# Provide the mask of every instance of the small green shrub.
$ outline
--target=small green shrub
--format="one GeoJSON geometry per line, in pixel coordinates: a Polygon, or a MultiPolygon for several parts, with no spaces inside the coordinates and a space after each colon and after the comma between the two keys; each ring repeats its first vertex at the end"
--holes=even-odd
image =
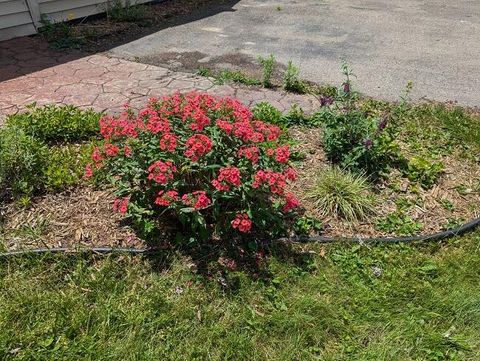
{"type": "Polygon", "coordinates": [[[272,87],[271,78],[272,77],[275,65],[275,58],[273,54],[270,54],[269,57],[265,58],[259,56],[258,59],[263,68],[263,78],[262,83],[264,87],[268,88],[272,87]]]}
{"type": "Polygon", "coordinates": [[[117,22],[137,22],[145,18],[146,11],[145,6],[136,4],[132,5],[130,1],[126,0],[123,2],[119,0],[108,1],[106,11],[108,19],[117,22]]]}
{"type": "Polygon", "coordinates": [[[335,86],[329,85],[320,85],[313,87],[312,92],[317,95],[321,97],[335,98],[338,97],[338,90],[335,86]]]}
{"type": "Polygon", "coordinates": [[[48,155],[46,146],[42,143],[27,134],[21,129],[16,127],[7,126],[0,129],[0,199],[6,200],[10,198],[24,195],[28,196],[43,188],[43,173],[47,160],[48,155]]]}
{"type": "Polygon", "coordinates": [[[72,106],[53,106],[37,107],[33,105],[28,112],[9,116],[4,127],[0,129],[0,185],[2,189],[0,196],[6,199],[11,198],[28,197],[45,190],[61,190],[78,184],[81,180],[94,146],[90,143],[78,144],[65,144],[65,142],[77,142],[92,138],[99,130],[98,122],[101,115],[90,110],[84,111],[72,106]]]}
{"type": "Polygon", "coordinates": [[[449,200],[444,198],[440,199],[438,201],[442,207],[446,210],[450,211],[454,211],[455,207],[453,203],[449,200]]]}
{"type": "Polygon", "coordinates": [[[266,102],[262,102],[255,105],[252,109],[253,116],[254,118],[268,123],[277,125],[281,124],[282,116],[282,112],[270,104],[266,102]]]}
{"type": "Polygon", "coordinates": [[[312,116],[307,116],[304,111],[301,107],[294,103],[291,107],[288,113],[284,114],[281,120],[281,124],[286,127],[297,126],[317,126],[321,123],[318,119],[312,116]]]}
{"type": "Polygon", "coordinates": [[[403,161],[396,139],[397,132],[391,118],[386,114],[382,116],[375,116],[364,110],[358,105],[358,93],[352,88],[351,79],[353,75],[350,69],[344,64],[342,68],[346,78],[336,98],[326,97],[321,98],[322,109],[312,117],[323,125],[323,146],[329,160],[343,168],[362,174],[364,173],[374,179],[378,178],[384,175],[392,165],[403,161]]]}
{"type": "Polygon", "coordinates": [[[78,185],[81,181],[84,175],[86,165],[89,163],[93,148],[93,144],[86,144],[82,145],[53,146],[49,150],[49,157],[43,172],[44,174],[44,178],[45,188],[50,191],[57,191],[66,189],[78,185]]]}
{"type": "Polygon", "coordinates": [[[99,120],[102,114],[89,110],[82,110],[72,105],[56,106],[58,105],[47,105],[42,107],[38,107],[34,104],[29,107],[29,111],[22,113],[9,116],[6,122],[7,126],[13,126],[22,129],[26,134],[31,136],[40,141],[51,143],[67,141],[68,142],[85,140],[97,135],[99,130],[99,120]]]}
{"type": "Polygon", "coordinates": [[[405,172],[409,180],[413,182],[418,182],[423,188],[428,189],[434,186],[438,180],[438,179],[444,170],[444,166],[442,162],[431,162],[421,157],[413,157],[408,161],[407,168],[405,172]]]}
{"type": "Polygon", "coordinates": [[[389,130],[387,118],[382,118],[370,117],[366,115],[362,111],[354,109],[347,111],[343,111],[340,109],[330,110],[315,114],[315,118],[321,121],[323,128],[323,145],[326,153],[330,161],[352,171],[359,173],[364,173],[375,178],[380,176],[387,171],[392,164],[399,160],[400,156],[400,150],[393,133],[389,130]]]}
{"type": "Polygon", "coordinates": [[[363,176],[344,171],[337,167],[333,167],[319,173],[312,188],[308,192],[308,197],[313,203],[322,217],[331,216],[343,218],[349,221],[356,221],[365,218],[365,216],[374,212],[374,200],[369,188],[367,179],[363,176]]]}
{"type": "Polygon", "coordinates": [[[283,128],[287,128],[293,126],[318,126],[320,123],[318,119],[306,115],[303,109],[296,104],[293,104],[289,111],[284,114],[279,110],[267,102],[260,102],[252,108],[252,111],[254,118],[261,120],[265,122],[278,125],[283,128]]]}
{"type": "Polygon", "coordinates": [[[461,218],[448,218],[447,221],[442,228],[444,229],[442,230],[451,230],[457,228],[461,226],[465,223],[465,219],[461,218]]]}
{"type": "Polygon", "coordinates": [[[74,32],[72,26],[67,22],[59,21],[61,22],[54,22],[48,19],[43,13],[40,21],[41,27],[39,28],[39,32],[51,46],[57,49],[74,48],[79,49],[85,42],[84,37],[77,36],[74,32]]]}
{"type": "Polygon", "coordinates": [[[304,83],[299,78],[299,68],[293,65],[292,61],[289,61],[287,68],[284,74],[283,81],[283,86],[286,91],[294,92],[299,93],[306,93],[306,87],[304,83]]]}

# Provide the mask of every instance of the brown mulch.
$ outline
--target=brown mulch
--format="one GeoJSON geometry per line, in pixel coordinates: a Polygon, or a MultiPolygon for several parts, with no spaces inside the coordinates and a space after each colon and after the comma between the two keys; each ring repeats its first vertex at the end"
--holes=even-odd
{"type": "Polygon", "coordinates": [[[415,222],[423,223],[423,230],[419,233],[428,234],[443,231],[449,220],[454,219],[462,223],[480,217],[480,164],[453,156],[441,158],[446,170],[433,188],[426,190],[419,187],[411,187],[410,182],[398,172],[393,172],[385,182],[375,185],[372,190],[377,199],[374,215],[363,221],[351,223],[341,219],[333,218],[322,218],[319,213],[305,195],[314,183],[317,174],[329,166],[321,144],[321,135],[318,129],[293,128],[289,131],[292,138],[300,143],[293,148],[297,151],[301,152],[307,156],[297,167],[299,177],[292,187],[292,191],[299,197],[307,215],[321,219],[325,227],[323,236],[362,237],[393,236],[375,228],[377,220],[386,216],[397,209],[395,200],[402,198],[415,202],[414,206],[406,212],[415,222]],[[453,205],[453,210],[448,210],[440,203],[441,199],[450,201],[453,205]],[[396,183],[400,185],[400,191],[395,193],[389,185],[396,183]],[[457,190],[460,185],[466,189],[466,194],[462,194],[457,190]]]}
{"type": "Polygon", "coordinates": [[[31,205],[27,207],[22,207],[13,205],[7,206],[3,217],[3,225],[0,224],[0,239],[4,237],[6,249],[11,250],[45,247],[100,247],[104,246],[115,247],[144,247],[143,241],[138,238],[130,227],[122,223],[122,215],[113,212],[112,207],[114,197],[110,191],[95,190],[88,188],[80,188],[68,193],[50,194],[34,199],[31,205]]]}

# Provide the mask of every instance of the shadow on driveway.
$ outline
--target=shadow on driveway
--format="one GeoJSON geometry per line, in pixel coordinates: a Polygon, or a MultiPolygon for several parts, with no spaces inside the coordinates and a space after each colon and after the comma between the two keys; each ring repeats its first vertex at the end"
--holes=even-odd
{"type": "MultiPolygon", "coordinates": [[[[165,11],[165,15],[161,17],[161,21],[145,27],[132,26],[119,33],[105,36],[87,44],[79,50],[73,49],[53,49],[41,35],[36,35],[18,38],[0,42],[0,82],[5,81],[75,60],[92,54],[105,51],[117,46],[133,41],[166,28],[174,27],[225,12],[234,11],[233,6],[240,0],[226,0],[222,1],[208,0],[201,1],[189,0],[167,0],[160,3],[148,5],[160,11],[165,11]]],[[[89,21],[95,22],[105,17],[103,15],[92,17],[89,21]]],[[[0,93],[0,99],[5,94],[0,93]]]]}

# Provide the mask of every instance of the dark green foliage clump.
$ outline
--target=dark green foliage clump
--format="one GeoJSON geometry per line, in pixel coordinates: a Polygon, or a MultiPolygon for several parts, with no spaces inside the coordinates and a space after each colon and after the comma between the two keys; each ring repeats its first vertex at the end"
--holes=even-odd
{"type": "Polygon", "coordinates": [[[255,105],[252,109],[252,111],[254,118],[268,123],[273,124],[280,125],[282,118],[282,112],[276,108],[272,105],[266,102],[262,102],[255,105]]]}
{"type": "Polygon", "coordinates": [[[29,195],[41,189],[43,184],[44,178],[43,172],[48,160],[48,148],[40,141],[27,134],[20,128],[7,126],[0,129],[0,199],[6,200],[13,195],[29,195]]]}
{"type": "Polygon", "coordinates": [[[48,105],[43,107],[31,106],[27,112],[9,116],[4,127],[0,128],[0,186],[2,190],[0,196],[3,201],[22,197],[26,199],[45,190],[62,190],[78,184],[82,179],[85,167],[92,151],[93,144],[86,142],[98,134],[101,114],[90,110],[81,110],[71,105],[61,106],[48,105]]]}
{"type": "Polygon", "coordinates": [[[37,107],[34,105],[29,107],[29,111],[7,117],[7,126],[14,126],[21,129],[27,134],[40,141],[49,143],[68,142],[74,142],[87,140],[97,135],[99,131],[99,121],[101,114],[92,110],[83,110],[71,105],[58,106],[54,105],[48,105],[41,107],[37,107]]]}

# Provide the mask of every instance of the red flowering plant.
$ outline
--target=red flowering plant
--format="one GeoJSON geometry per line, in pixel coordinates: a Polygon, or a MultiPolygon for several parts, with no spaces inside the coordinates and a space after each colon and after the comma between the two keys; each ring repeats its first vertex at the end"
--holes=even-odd
{"type": "Polygon", "coordinates": [[[104,144],[93,152],[92,163],[87,166],[86,177],[96,172],[103,172],[116,188],[117,198],[113,208],[130,217],[147,233],[154,229],[156,219],[165,212],[181,222],[185,233],[196,238],[205,238],[214,235],[219,236],[229,232],[247,233],[254,232],[267,233],[273,235],[280,234],[285,228],[285,217],[291,218],[299,204],[294,195],[286,191],[287,182],[294,181],[297,173],[289,165],[289,148],[280,139],[281,131],[277,126],[253,119],[251,111],[239,102],[229,98],[216,98],[209,95],[192,92],[184,95],[179,93],[159,99],[150,99],[145,108],[136,115],[129,108],[119,117],[106,116],[100,120],[100,131],[104,139],[104,144]]]}

